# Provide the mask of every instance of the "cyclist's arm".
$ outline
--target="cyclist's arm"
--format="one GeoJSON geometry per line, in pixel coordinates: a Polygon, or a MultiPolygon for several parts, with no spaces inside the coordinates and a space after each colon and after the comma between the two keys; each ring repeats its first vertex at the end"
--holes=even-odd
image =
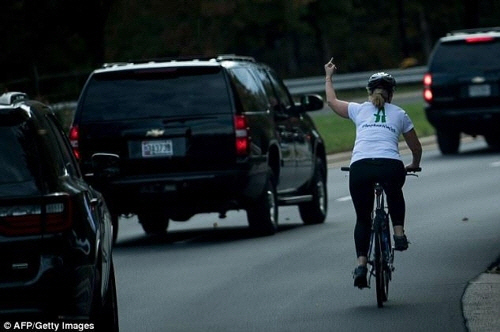
{"type": "Polygon", "coordinates": [[[326,75],[325,82],[325,90],[327,102],[328,106],[336,113],[340,116],[344,118],[349,118],[348,111],[348,102],[338,99],[332,82],[333,74],[336,68],[332,62],[333,58],[325,66],[325,71],[326,75]]]}
{"type": "Polygon", "coordinates": [[[335,91],[333,87],[333,85],[332,81],[327,79],[325,86],[327,102],[328,106],[340,116],[344,118],[349,118],[348,113],[348,102],[341,100],[337,99],[335,91]]]}
{"type": "Polygon", "coordinates": [[[422,147],[417,135],[415,129],[411,129],[411,130],[403,134],[405,141],[412,153],[412,163],[409,165],[407,165],[407,168],[416,168],[420,167],[420,163],[422,154],[422,147]]]}

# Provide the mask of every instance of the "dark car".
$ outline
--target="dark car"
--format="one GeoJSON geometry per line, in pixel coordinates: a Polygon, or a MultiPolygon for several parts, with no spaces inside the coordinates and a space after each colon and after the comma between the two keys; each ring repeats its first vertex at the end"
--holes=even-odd
{"type": "Polygon", "coordinates": [[[223,218],[228,210],[246,209],[250,227],[259,234],[272,234],[276,231],[278,219],[278,205],[298,205],[303,222],[308,224],[323,223],[327,214],[326,160],[323,140],[306,112],[323,108],[323,100],[317,95],[304,96],[297,106],[286,87],[271,68],[249,57],[221,56],[211,59],[200,59],[109,64],[91,74],[80,96],[70,136],[71,142],[85,175],[105,196],[116,222],[119,214],[136,214],[146,233],[166,232],[169,220],[185,221],[197,213],[217,212],[223,218]],[[102,162],[97,175],[91,159],[97,155],[102,162]]]}
{"type": "Polygon", "coordinates": [[[68,140],[51,110],[44,104],[26,99],[26,95],[21,93],[10,93],[0,96],[0,266],[0,318],[13,318],[37,317],[45,320],[86,321],[98,330],[118,331],[116,290],[112,257],[112,227],[110,214],[101,194],[93,189],[84,181],[68,140]]]}
{"type": "Polygon", "coordinates": [[[483,135],[487,143],[494,148],[500,148],[500,133],[498,129],[500,125],[500,28],[485,28],[481,29],[455,31],[440,39],[435,46],[428,64],[428,72],[424,77],[424,98],[427,103],[425,110],[427,118],[436,130],[439,148],[443,154],[452,154],[458,152],[461,132],[472,136],[483,135]]]}

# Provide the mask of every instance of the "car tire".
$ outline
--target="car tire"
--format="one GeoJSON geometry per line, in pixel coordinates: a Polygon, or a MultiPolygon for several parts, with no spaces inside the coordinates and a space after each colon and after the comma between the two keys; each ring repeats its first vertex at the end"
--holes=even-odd
{"type": "Polygon", "coordinates": [[[266,182],[263,191],[255,201],[250,204],[246,209],[249,226],[252,231],[257,235],[263,236],[272,235],[276,233],[278,225],[278,206],[276,186],[276,182],[272,171],[269,170],[266,178],[266,182]]]}
{"type": "Polygon", "coordinates": [[[111,221],[113,228],[113,236],[112,241],[113,239],[113,245],[115,244],[117,239],[119,226],[118,224],[119,222],[119,215],[115,214],[111,214],[111,221]]]}
{"type": "Polygon", "coordinates": [[[106,331],[119,332],[118,309],[116,290],[116,282],[115,278],[114,265],[111,263],[108,291],[105,298],[102,315],[102,326],[105,328],[102,330],[106,331]]]}
{"type": "Polygon", "coordinates": [[[116,283],[113,263],[111,263],[107,292],[102,299],[100,293],[100,282],[96,284],[94,302],[94,306],[92,315],[96,331],[103,331],[118,332],[119,330],[118,308],[116,288],[116,283]]]}
{"type": "Polygon", "coordinates": [[[443,155],[452,154],[456,154],[458,151],[460,143],[460,132],[455,131],[437,130],[437,139],[438,145],[440,150],[443,155]]]}
{"type": "Polygon", "coordinates": [[[141,223],[142,227],[146,234],[151,235],[161,235],[166,233],[168,226],[169,222],[169,218],[160,212],[150,212],[146,213],[140,213],[138,216],[139,222],[141,223]]]}
{"type": "Polygon", "coordinates": [[[301,218],[304,224],[319,224],[324,222],[326,218],[328,206],[327,185],[327,179],[325,167],[322,161],[319,158],[316,162],[313,178],[311,179],[310,190],[309,194],[312,194],[312,201],[299,204],[299,210],[301,218]]]}

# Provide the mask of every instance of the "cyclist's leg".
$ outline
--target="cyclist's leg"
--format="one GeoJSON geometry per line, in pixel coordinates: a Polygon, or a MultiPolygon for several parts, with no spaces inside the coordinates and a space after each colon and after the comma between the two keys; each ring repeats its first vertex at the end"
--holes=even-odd
{"type": "Polygon", "coordinates": [[[374,197],[373,190],[373,182],[371,179],[371,165],[366,164],[363,160],[352,163],[350,170],[349,183],[350,191],[356,213],[356,224],[354,232],[354,236],[357,256],[359,265],[366,265],[368,251],[369,247],[371,231],[371,214],[373,207],[373,201],[374,197]]]}
{"type": "Polygon", "coordinates": [[[408,247],[408,242],[404,231],[405,211],[405,201],[402,188],[406,178],[406,171],[402,162],[397,161],[387,161],[385,169],[383,173],[384,179],[383,181],[384,189],[386,193],[387,201],[394,231],[395,249],[398,250],[406,250],[408,247]]]}
{"type": "Polygon", "coordinates": [[[402,188],[406,179],[406,173],[404,165],[401,161],[388,159],[384,161],[384,166],[380,173],[382,183],[386,194],[388,207],[394,230],[395,235],[404,235],[405,205],[405,201],[402,188]]]}
{"type": "Polygon", "coordinates": [[[354,286],[361,288],[368,287],[367,276],[368,271],[367,266],[367,257],[370,245],[371,229],[371,214],[373,207],[373,184],[369,177],[370,167],[361,160],[352,164],[350,169],[349,186],[351,195],[356,213],[356,224],[354,232],[354,236],[358,265],[354,271],[354,286]]]}

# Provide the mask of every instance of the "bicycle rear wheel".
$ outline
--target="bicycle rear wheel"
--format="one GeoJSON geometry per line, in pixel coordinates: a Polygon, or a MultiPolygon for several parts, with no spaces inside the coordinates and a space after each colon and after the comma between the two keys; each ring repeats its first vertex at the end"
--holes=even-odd
{"type": "Polygon", "coordinates": [[[382,239],[380,233],[376,233],[375,237],[374,267],[375,273],[377,303],[378,307],[383,307],[383,303],[388,300],[389,280],[389,272],[387,268],[383,252],[383,244],[382,239]]]}

